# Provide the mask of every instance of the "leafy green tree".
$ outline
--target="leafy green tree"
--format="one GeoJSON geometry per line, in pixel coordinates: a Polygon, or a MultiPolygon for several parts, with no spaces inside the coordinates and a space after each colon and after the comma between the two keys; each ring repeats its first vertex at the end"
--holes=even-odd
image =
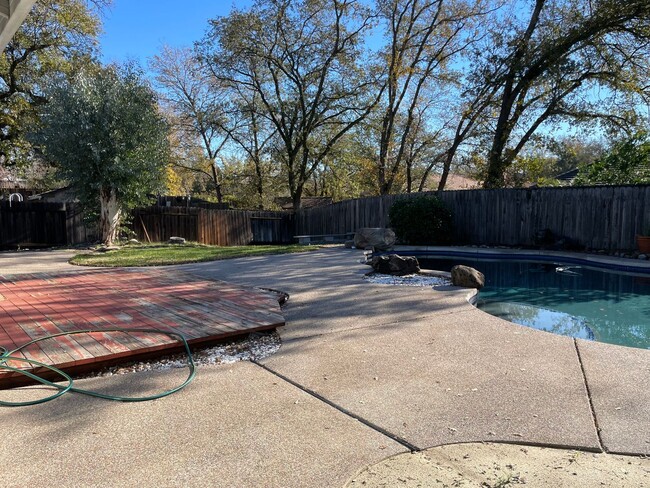
{"type": "Polygon", "coordinates": [[[548,139],[544,137],[535,138],[513,161],[504,172],[504,187],[519,187],[533,184],[537,186],[558,186],[562,184],[556,177],[560,174],[592,163],[600,157],[603,153],[602,145],[596,141],[572,136],[567,136],[556,139],[548,139]]]}
{"type": "Polygon", "coordinates": [[[364,146],[359,145],[359,138],[357,133],[349,133],[338,142],[336,146],[328,155],[314,172],[305,186],[305,196],[332,197],[336,201],[377,193],[373,169],[374,165],[372,157],[364,156],[364,146]]]}
{"type": "Polygon", "coordinates": [[[64,176],[74,187],[80,199],[86,206],[99,212],[99,229],[102,241],[108,245],[114,241],[124,212],[147,201],[150,194],[159,191],[163,185],[169,160],[168,127],[157,106],[156,95],[144,80],[141,72],[132,66],[120,68],[110,67],[78,73],[70,83],[64,81],[53,87],[43,114],[43,127],[35,137],[47,156],[58,163],[64,176]]]}
{"type": "Polygon", "coordinates": [[[97,0],[90,2],[79,0],[39,0],[0,56],[0,163],[9,166],[29,163],[31,150],[27,134],[39,126],[39,110],[48,102],[43,88],[52,77],[70,76],[92,60],[100,27],[99,10],[108,5],[111,1],[97,0]]]}
{"type": "Polygon", "coordinates": [[[555,160],[552,169],[552,173],[544,176],[551,177],[577,168],[594,162],[602,157],[605,152],[605,146],[601,141],[577,136],[566,136],[549,141],[548,148],[555,160]]]}
{"type": "Polygon", "coordinates": [[[650,184],[650,134],[646,132],[641,132],[629,139],[615,144],[610,152],[592,164],[586,164],[581,167],[578,175],[574,181],[573,185],[608,184],[614,185],[621,184],[650,184]]]}

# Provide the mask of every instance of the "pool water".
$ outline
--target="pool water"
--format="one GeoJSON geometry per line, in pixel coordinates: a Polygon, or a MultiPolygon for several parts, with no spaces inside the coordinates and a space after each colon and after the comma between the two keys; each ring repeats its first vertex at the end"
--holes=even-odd
{"type": "Polygon", "coordinates": [[[477,297],[477,307],[491,314],[515,323],[562,335],[639,348],[650,349],[650,275],[637,275],[556,262],[544,262],[501,260],[480,260],[472,258],[424,258],[419,258],[421,268],[448,271],[456,264],[464,264],[475,268],[485,274],[486,284],[477,297]]]}

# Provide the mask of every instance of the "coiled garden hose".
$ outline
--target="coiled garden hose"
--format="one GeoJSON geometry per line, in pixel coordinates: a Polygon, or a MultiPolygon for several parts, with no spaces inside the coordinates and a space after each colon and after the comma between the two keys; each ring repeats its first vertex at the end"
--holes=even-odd
{"type": "Polygon", "coordinates": [[[0,346],[0,371],[11,371],[28,377],[44,385],[57,389],[58,391],[52,395],[35,400],[18,402],[0,401],[0,406],[24,406],[40,404],[53,400],[68,392],[73,392],[113,401],[132,402],[140,402],[158,399],[172,394],[182,389],[192,381],[196,374],[194,360],[188,342],[182,334],[154,329],[121,328],[81,330],[57,333],[32,340],[10,351],[0,346]],[[189,375],[181,385],[154,395],[137,397],[128,397],[109,395],[90,390],[83,389],[75,387],[73,379],[63,371],[51,365],[14,355],[29,346],[44,340],[66,335],[96,333],[100,332],[133,332],[166,335],[179,340],[183,344],[187,357],[189,375]],[[66,384],[58,384],[43,378],[27,370],[7,365],[7,361],[16,361],[31,364],[33,368],[42,367],[54,372],[65,380],[66,384]]]}

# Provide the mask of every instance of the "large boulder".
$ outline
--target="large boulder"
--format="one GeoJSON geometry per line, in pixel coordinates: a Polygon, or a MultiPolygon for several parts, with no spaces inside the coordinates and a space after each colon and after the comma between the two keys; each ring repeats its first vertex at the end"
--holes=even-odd
{"type": "Polygon", "coordinates": [[[420,269],[418,261],[415,257],[409,256],[400,256],[396,254],[392,254],[388,255],[376,256],[372,258],[371,265],[375,271],[379,273],[400,276],[419,273],[420,269]]]}
{"type": "Polygon", "coordinates": [[[368,247],[372,247],[377,250],[391,250],[396,240],[396,235],[391,229],[385,228],[359,228],[355,234],[354,239],[354,244],[357,249],[365,249],[368,247]]]}
{"type": "Polygon", "coordinates": [[[462,265],[456,265],[451,270],[452,285],[461,287],[482,289],[485,283],[485,278],[483,273],[471,267],[462,265]]]}

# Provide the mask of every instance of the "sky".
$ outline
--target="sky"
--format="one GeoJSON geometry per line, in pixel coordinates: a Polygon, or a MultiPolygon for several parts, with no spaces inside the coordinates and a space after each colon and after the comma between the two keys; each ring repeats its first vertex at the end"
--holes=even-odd
{"type": "Polygon", "coordinates": [[[102,60],[107,63],[135,60],[146,68],[148,59],[159,52],[164,44],[174,47],[191,46],[193,42],[201,39],[208,27],[208,19],[227,14],[233,6],[246,7],[250,5],[250,0],[182,0],[113,0],[113,6],[103,14],[103,27],[104,33],[100,38],[102,60]]]}

